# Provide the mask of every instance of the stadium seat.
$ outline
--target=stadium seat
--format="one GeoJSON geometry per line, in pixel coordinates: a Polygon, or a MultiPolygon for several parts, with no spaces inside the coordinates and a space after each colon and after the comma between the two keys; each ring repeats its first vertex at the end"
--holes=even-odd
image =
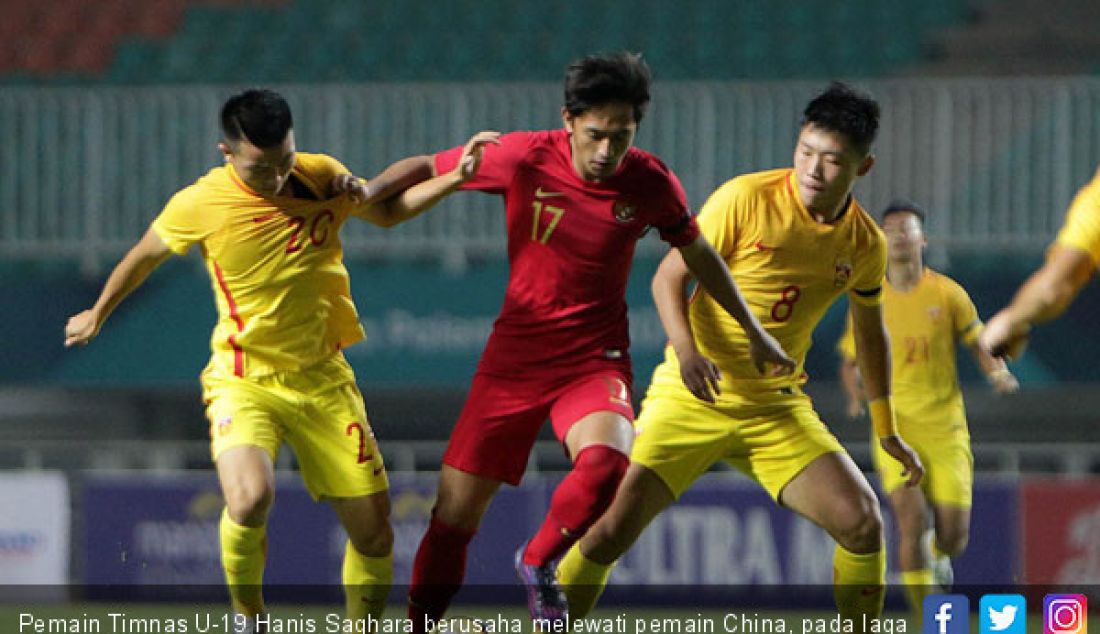
{"type": "Polygon", "coordinates": [[[536,0],[101,0],[93,5],[80,0],[51,0],[48,16],[67,15],[63,21],[47,17],[46,5],[36,0],[5,0],[6,19],[0,23],[0,72],[9,76],[19,72],[43,75],[66,70],[131,83],[173,82],[551,80],[559,77],[565,62],[583,54],[620,49],[643,51],[660,79],[779,79],[824,76],[878,76],[920,60],[929,30],[958,23],[967,17],[966,0],[929,0],[918,4],[890,3],[881,0],[590,0],[588,2],[544,3],[536,0]],[[302,34],[324,33],[303,45],[302,34]]]}

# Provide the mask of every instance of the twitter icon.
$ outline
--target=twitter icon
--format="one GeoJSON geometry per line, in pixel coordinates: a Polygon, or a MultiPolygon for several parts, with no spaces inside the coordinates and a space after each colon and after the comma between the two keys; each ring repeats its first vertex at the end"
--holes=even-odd
{"type": "Polygon", "coordinates": [[[1026,634],[1026,602],[1024,596],[1017,594],[988,594],[981,598],[979,607],[980,634],[1026,634]]]}

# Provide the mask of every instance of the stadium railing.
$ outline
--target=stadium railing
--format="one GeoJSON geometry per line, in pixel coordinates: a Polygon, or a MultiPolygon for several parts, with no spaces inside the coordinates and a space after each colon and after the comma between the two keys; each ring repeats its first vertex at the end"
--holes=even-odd
{"type": "MultiPolygon", "coordinates": [[[[930,241],[939,248],[1039,249],[1049,241],[1075,191],[1093,174],[1100,157],[1095,113],[1100,105],[1100,77],[1043,79],[894,80],[862,82],[883,105],[882,129],[876,146],[877,166],[856,190],[861,200],[873,210],[900,194],[917,200],[933,211],[929,224],[930,241]]],[[[144,230],[171,194],[219,163],[217,111],[233,85],[165,87],[5,87],[0,98],[0,260],[78,258],[93,272],[118,257],[144,230]]],[[[282,85],[295,111],[300,150],[329,152],[360,174],[371,175],[398,158],[457,145],[478,129],[534,129],[559,127],[560,87],[555,83],[436,84],[282,85]]],[[[698,207],[714,188],[737,173],[789,165],[801,107],[823,82],[683,82],[657,84],[652,109],[640,129],[638,146],[657,152],[681,177],[693,206],[698,207]]],[[[473,256],[502,256],[505,230],[501,202],[488,196],[459,196],[445,202],[442,210],[388,232],[355,222],[343,233],[348,256],[434,258],[457,267],[473,256]]],[[[658,249],[655,240],[646,240],[642,250],[658,249]]]]}

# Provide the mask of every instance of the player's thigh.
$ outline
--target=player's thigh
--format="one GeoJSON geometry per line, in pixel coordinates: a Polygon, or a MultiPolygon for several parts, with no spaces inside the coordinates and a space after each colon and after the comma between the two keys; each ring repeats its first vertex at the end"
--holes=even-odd
{"type": "Polygon", "coordinates": [[[971,507],[948,504],[935,504],[933,509],[936,545],[944,552],[953,557],[961,554],[968,544],[971,513],[971,507]]]}
{"type": "Polygon", "coordinates": [[[768,463],[758,469],[761,481],[769,488],[790,472],[792,477],[780,488],[778,501],[824,529],[838,540],[852,538],[862,539],[861,535],[879,527],[882,521],[875,492],[855,463],[807,402],[800,402],[781,417],[774,419],[783,424],[774,431],[784,439],[762,448],[770,452],[768,463]]]}
{"type": "Polygon", "coordinates": [[[781,496],[789,485],[820,457],[835,453],[844,453],[842,446],[822,422],[812,407],[809,398],[801,393],[774,397],[774,400],[745,408],[738,421],[738,444],[734,446],[735,452],[726,456],[727,461],[761,484],[773,499],[782,503],[781,496]]]}
{"type": "Polygon", "coordinates": [[[952,555],[960,555],[968,543],[973,491],[973,459],[968,438],[961,435],[939,444],[939,451],[929,452],[932,468],[927,472],[929,498],[933,511],[936,540],[942,550],[952,555]]]}
{"type": "Polygon", "coordinates": [[[352,498],[332,498],[328,500],[346,531],[353,546],[360,554],[371,557],[382,557],[392,552],[393,534],[390,523],[390,499],[387,491],[382,491],[374,494],[352,498]]]}
{"type": "Polygon", "coordinates": [[[678,498],[692,483],[729,452],[730,444],[736,441],[737,421],[724,412],[696,398],[683,388],[682,393],[650,393],[644,401],[638,418],[635,423],[635,437],[631,455],[631,462],[645,467],[662,480],[674,498],[678,498]]]}
{"type": "Polygon", "coordinates": [[[881,523],[881,514],[876,496],[861,472],[846,452],[838,451],[819,455],[808,464],[782,489],[779,502],[822,527],[843,545],[850,542],[878,542],[881,523]]]}
{"type": "Polygon", "coordinates": [[[630,547],[657,515],[676,500],[672,491],[660,476],[643,465],[632,463],[628,469],[611,506],[586,535],[582,544],[582,550],[587,558],[600,563],[609,564],[621,557],[630,547]]]}
{"type": "Polygon", "coordinates": [[[564,443],[570,456],[575,456],[585,447],[595,444],[607,445],[628,454],[633,440],[633,422],[634,416],[631,398],[630,384],[625,373],[617,372],[599,372],[572,382],[557,393],[551,410],[551,418],[555,434],[564,443]]]}
{"type": "Polygon", "coordinates": [[[220,452],[215,464],[219,482],[230,518],[239,525],[257,526],[263,523],[274,499],[275,488],[273,463],[269,454],[262,448],[251,445],[237,445],[220,452]]]}
{"type": "Polygon", "coordinates": [[[293,449],[298,461],[300,473],[307,488],[315,499],[360,497],[386,491],[388,484],[383,458],[368,420],[361,394],[353,382],[332,386],[318,385],[315,390],[304,390],[303,396],[307,405],[304,413],[287,426],[286,441],[293,449]]]}
{"type": "Polygon", "coordinates": [[[241,446],[251,446],[260,448],[266,452],[272,461],[277,459],[279,448],[283,439],[284,421],[293,414],[283,389],[276,383],[255,382],[241,379],[204,377],[204,396],[209,427],[212,460],[217,461],[225,450],[241,446]]]}
{"type": "Polygon", "coordinates": [[[550,412],[550,386],[536,378],[519,380],[480,374],[475,375],[462,412],[452,432],[443,460],[444,464],[462,472],[514,485],[520,482],[539,431],[550,412]]]}

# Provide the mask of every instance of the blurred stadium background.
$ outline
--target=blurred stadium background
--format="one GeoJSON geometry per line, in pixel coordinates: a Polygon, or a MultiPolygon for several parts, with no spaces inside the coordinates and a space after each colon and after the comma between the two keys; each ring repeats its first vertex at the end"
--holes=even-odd
{"type": "MultiPolygon", "coordinates": [[[[211,473],[196,375],[205,363],[214,309],[198,257],[169,262],[117,311],[93,346],[68,352],[61,346],[64,319],[91,303],[109,270],[172,194],[218,163],[216,114],[223,99],[245,85],[274,85],[292,101],[300,149],[333,153],[359,174],[372,174],[399,157],[456,145],[475,130],[557,127],[562,68],[579,54],[624,48],[643,51],[655,74],[654,103],[637,140],[678,171],[696,208],[716,186],[738,173],[789,164],[800,107],[833,77],[870,90],[884,105],[877,166],[856,193],[875,212],[894,196],[908,196],[930,209],[928,262],[963,283],[987,318],[1040,262],[1071,198],[1100,165],[1100,5],[1089,0],[603,0],[574,1],[498,0],[0,0],[0,291],[7,307],[0,359],[0,583],[219,584],[215,522],[221,505],[211,473]]],[[[393,232],[350,225],[343,236],[354,292],[370,340],[348,351],[394,479],[398,582],[405,578],[431,503],[432,476],[505,286],[503,205],[495,198],[466,195],[393,232]]],[[[961,584],[1100,584],[1100,345],[1096,337],[1100,295],[1093,286],[1059,322],[1035,332],[1028,354],[1014,366],[1024,390],[1013,398],[994,399],[969,358],[960,361],[979,476],[971,549],[955,566],[961,584]]],[[[718,472],[655,525],[617,574],[618,582],[645,584],[822,584],[831,579],[830,542],[820,531],[777,511],[742,479],[718,472]]],[[[289,477],[282,486],[272,523],[269,580],[286,583],[335,583],[343,545],[333,519],[289,477]]],[[[499,496],[472,553],[471,582],[510,583],[510,552],[541,517],[554,476],[567,462],[549,441],[534,454],[528,484],[499,496]]],[[[845,419],[833,348],[844,318],[840,304],[818,329],[808,366],[820,414],[867,469],[867,424],[845,419]]],[[[664,342],[647,284],[664,247],[647,237],[636,263],[629,297],[639,398],[664,342]]]]}

